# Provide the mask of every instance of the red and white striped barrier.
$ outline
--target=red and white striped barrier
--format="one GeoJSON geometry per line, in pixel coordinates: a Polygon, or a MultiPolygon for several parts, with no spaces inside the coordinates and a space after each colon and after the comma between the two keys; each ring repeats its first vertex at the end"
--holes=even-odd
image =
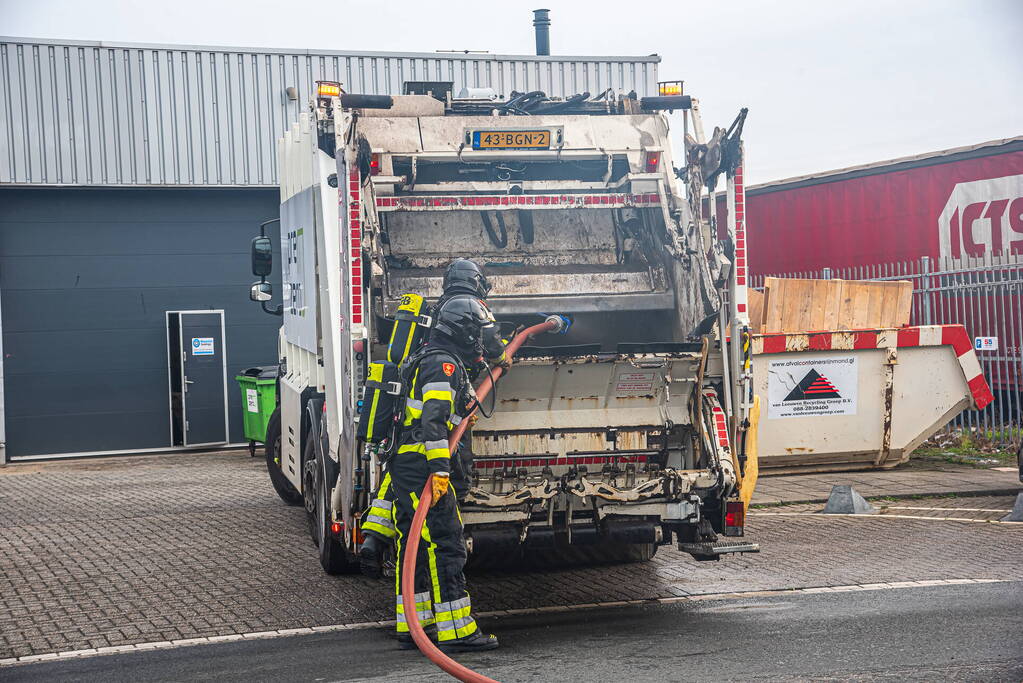
{"type": "Polygon", "coordinates": [[[719,403],[716,392],[712,390],[705,390],[704,395],[711,409],[715,425],[716,437],[717,442],[720,449],[729,449],[729,440],[728,431],[725,414],[719,403]]]}
{"type": "Polygon", "coordinates": [[[952,347],[958,359],[972,395],[975,409],[981,409],[995,400],[974,351],[971,339],[962,325],[932,325],[924,326],[862,330],[781,334],[758,334],[753,337],[752,354],[771,354],[788,352],[875,349],[947,345],[952,347]]]}
{"type": "Polygon", "coordinates": [[[517,195],[463,195],[381,196],[376,198],[377,211],[416,211],[477,209],[501,210],[526,209],[601,208],[651,207],[660,205],[660,196],[656,193],[635,194],[619,193],[597,194],[517,195]]]}

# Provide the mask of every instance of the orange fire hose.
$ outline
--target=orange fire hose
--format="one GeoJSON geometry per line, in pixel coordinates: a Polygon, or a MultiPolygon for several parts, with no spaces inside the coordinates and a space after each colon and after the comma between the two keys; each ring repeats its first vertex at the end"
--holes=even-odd
{"type": "MultiPolygon", "coordinates": [[[[424,655],[440,668],[463,683],[498,683],[492,679],[469,669],[446,655],[426,635],[419,621],[416,607],[414,581],[419,542],[426,515],[432,504],[432,475],[428,478],[422,493],[412,522],[401,574],[401,590],[404,613],[414,641],[424,655]]],[[[504,349],[509,358],[530,338],[544,332],[561,330],[566,323],[559,316],[551,316],[544,322],[525,329],[514,337],[504,349]]],[[[483,401],[503,372],[499,366],[485,377],[477,390],[477,402],[483,401]]],[[[453,456],[469,422],[469,418],[475,409],[451,432],[448,444],[449,451],[453,456]]]]}

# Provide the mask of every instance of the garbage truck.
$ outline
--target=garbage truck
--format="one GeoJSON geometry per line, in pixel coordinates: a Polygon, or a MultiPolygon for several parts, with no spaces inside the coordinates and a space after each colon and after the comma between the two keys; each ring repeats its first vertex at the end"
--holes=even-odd
{"type": "MultiPolygon", "coordinates": [[[[278,302],[267,277],[273,270],[273,244],[263,228],[252,244],[253,285],[249,297],[280,317],[278,402],[267,427],[266,456],[270,480],[283,501],[304,507],[324,571],[341,574],[357,566],[361,522],[383,473],[384,448],[358,440],[357,424],[369,366],[385,356],[397,309],[407,295],[438,298],[445,268],[456,256],[475,260],[494,287],[487,301],[507,337],[554,314],[566,322],[559,334],[541,334],[523,345],[471,432],[470,491],[458,501],[470,554],[564,552],[581,547],[629,549],[641,561],[669,543],[703,561],[760,548],[744,536],[745,514],[755,482],[757,403],[753,390],[747,309],[742,130],[745,112],[705,140],[697,101],[671,84],[650,98],[616,92],[556,98],[537,92],[499,94],[480,88],[454,95],[449,84],[407,84],[405,96],[348,94],[338,82],[319,82],[309,107],[279,140],[282,301],[278,302]],[[718,239],[712,207],[708,216],[702,199],[721,181],[727,186],[730,212],[726,239],[718,239]],[[685,158],[675,160],[669,137],[674,124],[685,135],[685,158]]],[[[429,331],[429,315],[417,318],[429,331]]]]}

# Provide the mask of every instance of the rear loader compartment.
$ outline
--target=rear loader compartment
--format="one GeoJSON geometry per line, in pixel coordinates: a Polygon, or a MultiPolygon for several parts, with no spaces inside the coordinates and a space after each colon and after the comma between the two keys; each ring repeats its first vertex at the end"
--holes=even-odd
{"type": "MultiPolygon", "coordinates": [[[[513,371],[498,384],[492,417],[478,421],[472,432],[473,463],[470,490],[460,505],[476,550],[496,551],[521,545],[525,551],[597,544],[647,544],[688,543],[700,540],[701,522],[704,535],[723,531],[724,501],[736,491],[739,481],[715,392],[709,389],[701,398],[705,405],[703,428],[692,424],[690,408],[702,361],[699,348],[671,353],[624,354],[598,353],[582,356],[533,355],[516,362],[513,371]]],[[[703,376],[720,376],[720,356],[708,359],[703,376]]]]}

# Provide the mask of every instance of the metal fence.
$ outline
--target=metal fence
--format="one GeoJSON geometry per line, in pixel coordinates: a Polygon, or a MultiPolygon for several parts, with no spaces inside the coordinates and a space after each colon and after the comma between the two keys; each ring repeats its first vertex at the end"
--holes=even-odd
{"type": "MultiPolygon", "coordinates": [[[[770,276],[816,279],[883,280],[908,280],[914,283],[910,325],[962,324],[975,342],[976,353],[996,400],[982,411],[966,411],[950,423],[948,430],[963,429],[985,441],[1000,446],[1018,444],[1023,430],[1023,290],[1023,254],[1015,254],[955,259],[933,259],[925,256],[918,260],[853,267],[776,274],[770,276]]],[[[763,287],[765,275],[754,275],[750,283],[758,289],[763,287]]]]}

